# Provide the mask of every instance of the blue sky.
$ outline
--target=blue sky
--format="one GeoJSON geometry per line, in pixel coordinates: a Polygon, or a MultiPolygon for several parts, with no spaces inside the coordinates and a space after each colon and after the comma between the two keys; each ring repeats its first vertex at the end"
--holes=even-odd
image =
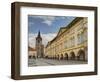
{"type": "Polygon", "coordinates": [[[73,17],[65,16],[67,17],[63,16],[42,16],[32,15],[28,15],[28,26],[29,40],[29,46],[31,47],[35,47],[36,39],[38,32],[39,30],[41,32],[42,42],[44,45],[45,47],[49,40],[50,42],[57,34],[60,28],[66,26],[74,19],[76,18],[74,17],[73,17]]]}
{"type": "Polygon", "coordinates": [[[67,17],[63,16],[41,16],[29,15],[28,18],[28,29],[29,33],[37,33],[40,29],[40,32],[44,34],[51,33],[57,33],[59,29],[60,28],[68,25],[75,17],[73,17],[65,16],[67,17]]]}

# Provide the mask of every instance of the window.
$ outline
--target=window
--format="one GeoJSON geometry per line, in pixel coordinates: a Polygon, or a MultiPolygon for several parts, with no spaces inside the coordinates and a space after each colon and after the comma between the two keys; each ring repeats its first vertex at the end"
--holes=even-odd
{"type": "Polygon", "coordinates": [[[79,45],[81,41],[80,40],[80,34],[78,34],[77,37],[77,42],[79,45]]]}
{"type": "Polygon", "coordinates": [[[64,42],[64,48],[68,48],[67,44],[68,42],[66,39],[64,42]]]}
{"type": "Polygon", "coordinates": [[[75,37],[72,37],[72,46],[76,45],[75,44],[75,37]]]}
{"type": "Polygon", "coordinates": [[[84,33],[83,32],[79,34],[78,33],[77,37],[78,41],[77,39],[78,43],[79,44],[80,44],[84,42],[84,33]]]}

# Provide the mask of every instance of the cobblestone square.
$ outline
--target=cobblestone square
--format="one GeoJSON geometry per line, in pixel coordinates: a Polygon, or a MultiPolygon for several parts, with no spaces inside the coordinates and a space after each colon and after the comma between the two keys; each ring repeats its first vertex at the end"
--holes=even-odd
{"type": "Polygon", "coordinates": [[[72,60],[59,60],[49,59],[40,58],[36,59],[29,59],[28,63],[29,67],[36,66],[44,66],[57,65],[72,65],[83,64],[87,64],[87,62],[86,61],[82,61],[72,60]]]}

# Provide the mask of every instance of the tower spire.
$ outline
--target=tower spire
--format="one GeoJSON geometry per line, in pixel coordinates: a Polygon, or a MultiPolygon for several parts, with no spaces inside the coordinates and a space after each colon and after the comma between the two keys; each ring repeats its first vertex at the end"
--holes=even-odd
{"type": "Polygon", "coordinates": [[[40,31],[39,29],[38,36],[39,37],[41,37],[40,32],[40,31]]]}
{"type": "Polygon", "coordinates": [[[42,39],[41,36],[40,31],[39,29],[38,34],[36,38],[37,39],[42,39]]]}

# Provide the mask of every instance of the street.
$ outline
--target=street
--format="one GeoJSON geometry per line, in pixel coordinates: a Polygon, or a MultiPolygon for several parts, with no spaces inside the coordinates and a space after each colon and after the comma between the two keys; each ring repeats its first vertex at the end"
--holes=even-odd
{"type": "Polygon", "coordinates": [[[82,64],[87,64],[87,61],[83,61],[71,60],[60,60],[48,59],[41,58],[37,59],[29,59],[28,61],[28,65],[29,67],[36,66],[44,66],[57,65],[69,65],[82,64]]]}

